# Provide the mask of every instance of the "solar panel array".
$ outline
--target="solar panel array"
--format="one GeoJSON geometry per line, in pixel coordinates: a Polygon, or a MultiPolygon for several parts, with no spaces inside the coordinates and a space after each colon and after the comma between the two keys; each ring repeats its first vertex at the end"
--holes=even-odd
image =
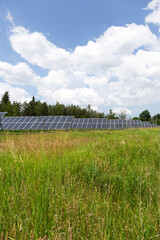
{"type": "Polygon", "coordinates": [[[32,129],[36,129],[51,130],[67,130],[69,129],[74,118],[73,116],[46,116],[42,116],[40,117],[39,117],[37,121],[36,121],[32,127],[32,129]]]}
{"type": "Polygon", "coordinates": [[[68,130],[70,127],[74,117],[72,116],[42,116],[40,117],[34,116],[32,117],[3,117],[1,120],[2,128],[5,130],[68,130]]]}
{"type": "Polygon", "coordinates": [[[0,117],[2,117],[8,112],[0,112],[0,117]]]}
{"type": "Polygon", "coordinates": [[[41,117],[33,116],[28,117],[1,117],[1,125],[4,130],[58,130],[79,129],[116,129],[137,128],[156,127],[158,126],[149,122],[143,122],[139,120],[126,120],[116,119],[112,120],[105,118],[75,118],[72,116],[39,116],[41,117]]]}
{"type": "Polygon", "coordinates": [[[72,129],[117,129],[134,128],[152,127],[156,127],[156,125],[152,124],[149,122],[142,122],[139,120],[126,120],[116,119],[112,120],[104,118],[84,118],[75,118],[72,125],[72,129]]]}

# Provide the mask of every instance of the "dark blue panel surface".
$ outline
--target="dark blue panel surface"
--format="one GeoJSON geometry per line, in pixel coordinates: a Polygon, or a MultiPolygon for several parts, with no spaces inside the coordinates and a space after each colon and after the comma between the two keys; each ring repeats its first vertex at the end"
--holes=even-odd
{"type": "Polygon", "coordinates": [[[65,123],[63,127],[64,130],[68,130],[70,128],[71,124],[69,123],[65,123]]]}
{"type": "Polygon", "coordinates": [[[5,129],[5,128],[8,123],[7,122],[3,122],[2,124],[2,128],[5,129]]]}
{"type": "Polygon", "coordinates": [[[15,123],[10,123],[10,125],[8,127],[9,130],[13,129],[13,125],[14,127],[15,123]]]}
{"type": "Polygon", "coordinates": [[[33,124],[32,122],[30,123],[31,122],[27,123],[26,124],[24,129],[27,130],[31,129],[31,128],[33,124]]]}
{"type": "Polygon", "coordinates": [[[74,119],[74,117],[72,116],[67,116],[67,118],[66,122],[68,123],[73,121],[74,119]]]}
{"type": "Polygon", "coordinates": [[[18,127],[17,129],[19,130],[23,130],[26,124],[27,123],[21,123],[18,127]]]}
{"type": "Polygon", "coordinates": [[[77,119],[74,119],[73,123],[76,123],[74,124],[78,123],[79,119],[75,118],[77,119]]]}
{"type": "Polygon", "coordinates": [[[0,117],[4,116],[7,112],[0,112],[0,117]]]}
{"type": "Polygon", "coordinates": [[[6,123],[3,127],[3,129],[7,129],[8,130],[11,123],[6,123]]]}
{"type": "Polygon", "coordinates": [[[49,122],[44,125],[44,130],[49,130],[50,128],[51,123],[49,122]]]}
{"type": "Polygon", "coordinates": [[[99,122],[97,125],[97,129],[101,129],[101,124],[99,122]]]}
{"type": "Polygon", "coordinates": [[[107,123],[103,123],[102,125],[102,129],[107,129],[107,123]]]}
{"type": "Polygon", "coordinates": [[[66,122],[67,118],[67,116],[62,116],[60,120],[58,121],[62,123],[63,121],[63,123],[66,122]]]}
{"type": "Polygon", "coordinates": [[[104,119],[100,118],[98,120],[98,124],[102,124],[103,120],[104,119]]]}
{"type": "Polygon", "coordinates": [[[52,123],[50,127],[50,130],[55,130],[57,125],[57,123],[52,123]]]}
{"type": "Polygon", "coordinates": [[[93,123],[92,126],[93,129],[96,129],[97,124],[93,123]]]}
{"type": "Polygon", "coordinates": [[[61,118],[61,116],[55,116],[54,122],[59,122],[61,118]]]}
{"type": "Polygon", "coordinates": [[[39,130],[43,130],[44,126],[44,123],[39,123],[39,124],[36,129],[39,130]]]}
{"type": "Polygon", "coordinates": [[[82,126],[83,125],[78,123],[77,126],[77,128],[81,129],[82,126]]]}
{"type": "Polygon", "coordinates": [[[83,124],[84,120],[83,117],[81,120],[80,118],[78,124],[83,124]]]}
{"type": "Polygon", "coordinates": [[[48,121],[49,122],[54,122],[54,120],[56,117],[55,116],[51,116],[48,121]]]}
{"type": "Polygon", "coordinates": [[[74,123],[73,125],[72,123],[72,129],[78,128],[76,126],[78,125],[74,123]]]}
{"type": "Polygon", "coordinates": [[[97,118],[93,118],[92,121],[92,123],[95,123],[93,124],[97,123],[98,119],[97,118]]]}
{"type": "Polygon", "coordinates": [[[87,118],[83,120],[83,123],[87,124],[89,120],[87,119],[89,118],[87,118]]]}
{"type": "Polygon", "coordinates": [[[107,123],[107,119],[105,117],[103,120],[103,124],[106,124],[107,123]]]}
{"type": "Polygon", "coordinates": [[[37,122],[33,124],[31,128],[32,130],[36,130],[40,123],[38,122],[37,122]]]}
{"type": "Polygon", "coordinates": [[[64,124],[65,123],[58,123],[56,127],[56,129],[57,129],[61,130],[64,124]]]}

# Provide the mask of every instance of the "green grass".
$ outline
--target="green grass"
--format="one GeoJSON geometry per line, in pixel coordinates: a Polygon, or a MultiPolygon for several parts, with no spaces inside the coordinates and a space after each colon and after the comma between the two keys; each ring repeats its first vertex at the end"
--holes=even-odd
{"type": "Polygon", "coordinates": [[[0,136],[0,239],[77,239],[140,239],[160,239],[160,129],[139,129],[137,130],[111,131],[78,131],[43,133],[30,133],[25,135],[5,134],[0,136]]]}

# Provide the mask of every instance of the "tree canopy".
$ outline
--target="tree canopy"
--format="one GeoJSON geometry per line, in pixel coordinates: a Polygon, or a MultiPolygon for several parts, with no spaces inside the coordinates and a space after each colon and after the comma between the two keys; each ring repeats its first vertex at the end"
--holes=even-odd
{"type": "MultiPolygon", "coordinates": [[[[86,108],[82,108],[79,106],[73,105],[69,105],[65,106],[65,105],[58,102],[52,105],[45,102],[37,101],[33,95],[31,102],[22,102],[24,103],[13,101],[15,102],[11,102],[9,93],[8,91],[3,94],[3,95],[0,102],[0,112],[7,112],[6,116],[57,116],[61,115],[66,116],[73,116],[77,118],[98,118],[119,119],[126,119],[127,117],[126,112],[122,112],[118,115],[115,114],[112,109],[110,109],[108,114],[104,114],[103,112],[99,112],[92,109],[90,105],[89,104],[86,108]]],[[[160,126],[160,115],[159,113],[154,116],[151,118],[150,112],[148,110],[144,110],[143,112],[139,114],[139,117],[135,117],[131,119],[139,119],[143,121],[151,121],[152,123],[156,123],[160,126]]]]}
{"type": "Polygon", "coordinates": [[[12,104],[10,100],[9,92],[5,92],[0,102],[0,111],[3,112],[7,112],[6,116],[57,116],[61,115],[68,116],[66,115],[74,116],[78,118],[88,118],[93,117],[101,118],[105,117],[104,113],[100,113],[91,109],[91,107],[89,104],[86,108],[82,108],[78,106],[72,105],[65,106],[65,105],[58,102],[52,105],[50,104],[45,103],[47,102],[36,101],[35,97],[33,96],[31,101],[27,103],[28,102],[19,103],[21,102],[15,102],[15,100],[12,104]]]}
{"type": "Polygon", "coordinates": [[[151,120],[151,116],[149,111],[148,110],[144,110],[143,112],[139,114],[139,119],[142,121],[150,121],[151,120]]]}

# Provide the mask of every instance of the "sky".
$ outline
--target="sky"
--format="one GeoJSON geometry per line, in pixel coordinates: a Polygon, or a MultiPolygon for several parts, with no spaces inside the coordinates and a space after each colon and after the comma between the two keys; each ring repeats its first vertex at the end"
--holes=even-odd
{"type": "Polygon", "coordinates": [[[25,1],[19,0],[0,0],[0,99],[5,91],[9,91],[11,101],[30,101],[33,95],[39,100],[52,104],[58,102],[66,105],[71,104],[87,107],[89,103],[94,110],[107,113],[111,109],[118,114],[125,110],[128,116],[138,116],[143,110],[148,109],[152,116],[160,112],[160,4],[160,0],[88,0],[29,0],[25,1]]]}

